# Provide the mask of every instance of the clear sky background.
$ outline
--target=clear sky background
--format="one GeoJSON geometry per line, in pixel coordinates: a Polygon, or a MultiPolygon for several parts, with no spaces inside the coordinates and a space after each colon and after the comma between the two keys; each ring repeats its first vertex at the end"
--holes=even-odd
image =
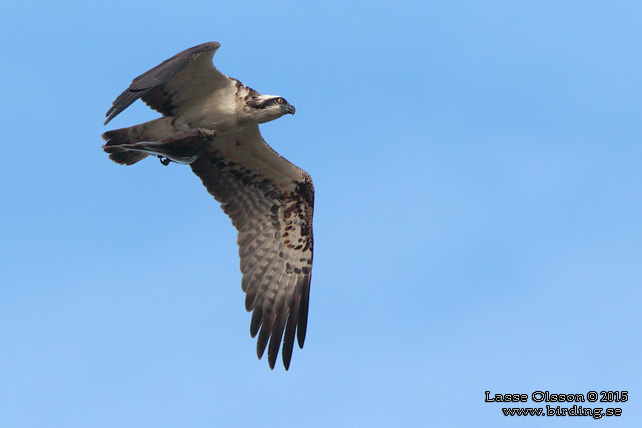
{"type": "MultiPolygon", "coordinates": [[[[642,423],[642,167],[642,4],[638,1],[404,1],[386,2],[140,1],[78,2],[11,1],[0,16],[2,67],[0,193],[0,428],[226,427],[407,427],[588,426],[636,427],[642,423]],[[257,360],[240,282],[235,230],[188,167],[148,159],[132,167],[116,166],[100,149],[102,132],[157,117],[139,101],[104,128],[105,112],[131,79],[185,48],[207,41],[222,43],[214,62],[221,71],[264,93],[284,96],[298,112],[262,126],[263,136],[278,152],[313,175],[316,190],[315,249],[308,334],[304,350],[296,349],[289,373],[257,360]],[[628,403],[580,403],[589,407],[621,407],[623,415],[594,421],[588,417],[504,417],[498,403],[483,403],[486,389],[494,393],[629,391],[628,403]]],[[[540,407],[530,399],[523,407],[540,407]]]]}

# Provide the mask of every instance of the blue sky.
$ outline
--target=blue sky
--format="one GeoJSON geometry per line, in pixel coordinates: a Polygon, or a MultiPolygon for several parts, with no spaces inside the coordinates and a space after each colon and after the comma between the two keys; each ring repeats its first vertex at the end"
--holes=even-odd
{"type": "MultiPolygon", "coordinates": [[[[498,403],[484,403],[484,393],[579,393],[629,390],[629,402],[592,404],[623,409],[622,417],[601,418],[600,426],[632,427],[641,424],[642,284],[642,92],[641,85],[642,3],[631,1],[576,1],[324,2],[320,4],[249,2],[13,2],[0,17],[3,50],[2,155],[0,200],[0,426],[9,428],[226,426],[339,427],[442,426],[457,427],[540,426],[538,417],[505,418],[498,403]],[[185,48],[214,39],[223,45],[214,57],[217,68],[263,93],[282,95],[297,108],[297,114],[262,126],[263,136],[276,150],[311,174],[316,188],[315,257],[306,348],[295,351],[289,373],[257,360],[240,284],[235,233],[231,223],[188,168],[147,160],[131,167],[117,166],[100,149],[102,132],[157,117],[139,101],[104,128],[104,114],[131,79],[185,48]]],[[[549,417],[545,421],[557,426],[586,426],[588,417],[549,417]]]]}

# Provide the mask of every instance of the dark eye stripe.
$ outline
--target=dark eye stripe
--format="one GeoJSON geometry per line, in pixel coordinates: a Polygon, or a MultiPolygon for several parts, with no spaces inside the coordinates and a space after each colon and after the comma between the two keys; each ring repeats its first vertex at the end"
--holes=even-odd
{"type": "Polygon", "coordinates": [[[273,98],[261,102],[251,101],[247,104],[249,104],[254,108],[259,109],[263,109],[267,107],[272,104],[284,104],[288,102],[285,99],[281,98],[273,98]]]}

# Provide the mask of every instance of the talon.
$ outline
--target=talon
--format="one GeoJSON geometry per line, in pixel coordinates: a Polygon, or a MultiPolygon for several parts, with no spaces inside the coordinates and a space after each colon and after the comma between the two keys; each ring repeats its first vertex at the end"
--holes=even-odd
{"type": "Polygon", "coordinates": [[[172,161],[169,158],[161,156],[162,155],[157,155],[157,156],[162,164],[165,166],[170,165],[168,164],[172,161]]]}

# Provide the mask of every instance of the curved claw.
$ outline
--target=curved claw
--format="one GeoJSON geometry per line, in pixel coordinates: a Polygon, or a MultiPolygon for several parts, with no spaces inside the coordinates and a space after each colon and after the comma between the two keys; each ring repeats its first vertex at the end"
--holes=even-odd
{"type": "Polygon", "coordinates": [[[162,155],[157,155],[157,156],[162,164],[165,166],[169,165],[170,162],[172,162],[169,158],[161,156],[162,155]]]}

